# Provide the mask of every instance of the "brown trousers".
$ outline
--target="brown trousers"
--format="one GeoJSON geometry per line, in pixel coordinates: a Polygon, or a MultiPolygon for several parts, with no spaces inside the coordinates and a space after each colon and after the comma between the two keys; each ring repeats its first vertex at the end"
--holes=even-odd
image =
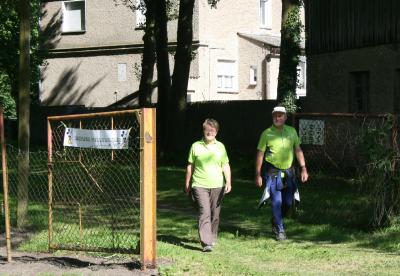
{"type": "Polygon", "coordinates": [[[207,188],[193,187],[192,189],[193,195],[197,203],[199,210],[198,228],[200,239],[202,246],[210,245],[216,242],[217,238],[219,224],[219,220],[221,205],[222,198],[224,193],[224,188],[213,188],[209,189],[207,188]]]}

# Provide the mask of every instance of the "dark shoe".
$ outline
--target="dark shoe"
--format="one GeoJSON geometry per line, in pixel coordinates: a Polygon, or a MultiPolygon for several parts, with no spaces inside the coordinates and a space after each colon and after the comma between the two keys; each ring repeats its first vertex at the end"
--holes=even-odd
{"type": "Polygon", "coordinates": [[[272,217],[271,219],[271,222],[272,232],[274,235],[278,235],[279,231],[279,229],[277,225],[274,221],[272,217]]]}
{"type": "Polygon", "coordinates": [[[282,231],[280,232],[276,235],[276,240],[279,241],[283,241],[287,239],[285,232],[282,231]]]}
{"type": "Polygon", "coordinates": [[[203,252],[211,252],[213,249],[211,245],[207,245],[203,247],[203,252]]]}

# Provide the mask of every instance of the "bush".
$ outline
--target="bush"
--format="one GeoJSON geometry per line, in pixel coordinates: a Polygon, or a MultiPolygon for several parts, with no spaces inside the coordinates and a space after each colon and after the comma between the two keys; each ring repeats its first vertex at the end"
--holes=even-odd
{"type": "Polygon", "coordinates": [[[399,152],[396,143],[392,141],[391,136],[392,131],[396,126],[393,115],[388,115],[383,126],[371,126],[365,129],[360,138],[362,153],[367,161],[367,165],[364,168],[361,178],[364,187],[370,196],[374,206],[373,215],[371,220],[372,225],[376,227],[391,225],[396,218],[400,213],[400,177],[398,169],[396,165],[399,157],[399,152]]]}

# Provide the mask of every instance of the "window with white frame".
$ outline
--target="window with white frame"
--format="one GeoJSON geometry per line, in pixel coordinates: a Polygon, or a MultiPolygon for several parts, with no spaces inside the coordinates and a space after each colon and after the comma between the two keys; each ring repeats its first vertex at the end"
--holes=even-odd
{"type": "Polygon", "coordinates": [[[136,0],[136,9],[135,13],[136,19],[136,28],[143,28],[146,22],[146,17],[145,15],[146,11],[145,4],[143,0],[136,0]]]}
{"type": "Polygon", "coordinates": [[[249,84],[252,85],[256,85],[257,83],[257,67],[255,66],[250,66],[249,77],[249,84]]]}
{"type": "Polygon", "coordinates": [[[236,63],[234,60],[218,60],[217,65],[217,87],[219,91],[234,92],[236,89],[237,76],[236,63]]]}
{"type": "Polygon", "coordinates": [[[297,67],[297,88],[296,93],[298,98],[299,97],[306,96],[306,59],[305,57],[301,57],[299,61],[299,63],[297,67]]]}
{"type": "Polygon", "coordinates": [[[261,27],[271,29],[272,27],[272,0],[260,0],[260,23],[261,27]]]}
{"type": "Polygon", "coordinates": [[[86,30],[86,0],[77,0],[75,1],[62,1],[62,10],[63,14],[62,19],[62,30],[64,33],[71,32],[82,32],[86,30]]]}

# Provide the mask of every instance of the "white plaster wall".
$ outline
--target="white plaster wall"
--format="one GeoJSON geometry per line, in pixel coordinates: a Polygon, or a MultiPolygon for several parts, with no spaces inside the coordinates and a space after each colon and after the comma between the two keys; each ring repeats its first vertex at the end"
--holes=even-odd
{"type": "Polygon", "coordinates": [[[199,77],[209,84],[203,87],[208,87],[209,93],[201,92],[201,95],[192,96],[191,98],[200,99],[203,94],[208,94],[210,100],[226,100],[259,99],[265,96],[265,87],[263,91],[262,83],[266,81],[262,79],[262,63],[268,51],[260,44],[256,44],[248,42],[241,42],[244,40],[238,36],[238,32],[261,34],[280,35],[281,4],[281,0],[272,0],[272,29],[263,28],[260,23],[260,0],[224,0],[219,2],[216,9],[212,9],[209,5],[207,0],[199,0],[199,33],[200,43],[206,47],[201,58],[205,68],[209,68],[208,73],[199,77]],[[238,75],[237,88],[234,93],[230,93],[218,91],[216,83],[217,79],[216,74],[216,67],[218,59],[236,60],[238,75]],[[257,65],[258,82],[256,87],[249,87],[249,65],[257,65]]]}
{"type": "Polygon", "coordinates": [[[278,78],[279,72],[279,57],[271,57],[267,64],[267,99],[273,100],[277,99],[278,78]]]}
{"type": "Polygon", "coordinates": [[[134,64],[136,63],[140,64],[141,55],[136,54],[130,55],[121,55],[103,56],[48,59],[47,64],[42,70],[42,92],[40,98],[41,102],[46,105],[84,105],[88,107],[98,107],[107,106],[124,97],[138,90],[139,82],[135,73],[134,64]],[[117,63],[127,63],[127,80],[122,82],[118,81],[117,63]],[[117,94],[113,93],[117,91],[117,94]]]}
{"type": "MultiPolygon", "coordinates": [[[[136,28],[136,17],[135,12],[125,5],[121,4],[122,1],[117,1],[118,5],[112,0],[86,0],[86,32],[79,34],[61,34],[61,27],[56,32],[56,36],[53,40],[57,42],[54,48],[70,48],[87,47],[110,46],[121,45],[142,44],[143,30],[136,28]]],[[[52,22],[56,22],[62,20],[62,1],[51,1],[43,3],[43,9],[44,15],[41,19],[40,24],[42,30],[50,27],[52,22]]],[[[177,24],[177,20],[173,20],[168,23],[169,33],[169,41],[176,41],[177,24]]],[[[198,25],[197,13],[195,12],[194,25],[198,25]]],[[[197,33],[193,37],[198,37],[197,33]]],[[[198,30],[195,27],[195,33],[198,30]]]]}

